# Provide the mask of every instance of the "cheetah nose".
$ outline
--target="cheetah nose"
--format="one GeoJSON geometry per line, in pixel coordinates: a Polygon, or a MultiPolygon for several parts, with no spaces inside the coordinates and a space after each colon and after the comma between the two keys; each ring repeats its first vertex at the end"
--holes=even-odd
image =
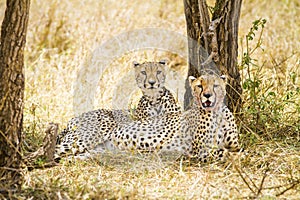
{"type": "Polygon", "coordinates": [[[149,80],[148,83],[152,86],[157,82],[154,80],[149,80]]]}
{"type": "Polygon", "coordinates": [[[208,98],[212,96],[210,93],[206,93],[202,95],[205,97],[208,98]]]}

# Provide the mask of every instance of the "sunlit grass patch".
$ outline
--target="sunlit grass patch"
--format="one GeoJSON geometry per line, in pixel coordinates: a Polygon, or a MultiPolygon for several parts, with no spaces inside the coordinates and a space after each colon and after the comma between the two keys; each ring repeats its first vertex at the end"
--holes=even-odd
{"type": "Polygon", "coordinates": [[[267,143],[255,146],[256,150],[250,150],[241,158],[236,157],[231,163],[224,163],[200,164],[196,162],[173,157],[166,157],[153,154],[110,154],[102,155],[95,160],[78,161],[71,163],[67,161],[61,161],[60,165],[51,169],[35,170],[25,176],[26,182],[24,186],[24,195],[36,197],[39,195],[46,196],[52,195],[53,198],[59,199],[59,195],[72,199],[113,198],[121,198],[138,199],[145,198],[150,199],[165,198],[169,199],[178,198],[183,199],[214,198],[226,199],[231,198],[268,197],[272,198],[289,196],[292,199],[296,199],[300,189],[296,182],[299,181],[299,156],[295,153],[300,149],[287,149],[288,146],[282,146],[278,144],[271,145],[267,143]]]}

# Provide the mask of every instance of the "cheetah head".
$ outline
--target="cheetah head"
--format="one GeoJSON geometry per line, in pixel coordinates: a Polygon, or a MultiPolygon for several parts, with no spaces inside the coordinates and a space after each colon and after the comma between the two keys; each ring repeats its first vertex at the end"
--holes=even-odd
{"type": "Polygon", "coordinates": [[[163,88],[165,83],[165,70],[166,62],[167,61],[164,60],[157,62],[146,62],[141,64],[133,61],[133,65],[135,70],[135,76],[138,87],[143,91],[149,91],[157,89],[163,88]]]}
{"type": "Polygon", "coordinates": [[[226,77],[224,76],[219,76],[210,74],[206,74],[196,78],[190,75],[189,80],[190,84],[194,98],[195,103],[196,103],[204,109],[208,111],[212,111],[220,108],[223,104],[226,93],[226,77]]]}

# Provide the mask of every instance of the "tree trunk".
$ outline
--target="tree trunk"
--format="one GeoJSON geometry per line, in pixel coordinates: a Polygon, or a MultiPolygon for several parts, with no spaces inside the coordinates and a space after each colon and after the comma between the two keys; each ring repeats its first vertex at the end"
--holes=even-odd
{"type": "MultiPolygon", "coordinates": [[[[199,66],[200,62],[199,48],[203,42],[203,40],[201,43],[201,34],[204,30],[201,30],[200,17],[199,5],[198,0],[184,0],[184,7],[187,27],[188,43],[188,76],[199,76],[199,70],[196,68],[199,66]]],[[[186,91],[184,97],[184,108],[185,110],[190,106],[192,97],[191,90],[190,88],[188,79],[186,79],[185,87],[186,91]]]]}
{"type": "Polygon", "coordinates": [[[219,58],[220,58],[216,64],[220,67],[221,73],[225,74],[227,75],[228,83],[226,90],[227,90],[227,104],[230,110],[235,113],[238,113],[241,105],[241,93],[242,95],[241,79],[237,64],[238,48],[238,31],[240,12],[241,8],[242,0],[232,0],[228,1],[222,0],[217,0],[215,7],[215,11],[213,15],[213,20],[221,18],[220,24],[217,28],[217,39],[219,50],[219,58]]]}
{"type": "MultiPolygon", "coordinates": [[[[218,73],[226,74],[228,78],[227,97],[227,101],[226,103],[231,111],[235,113],[238,112],[241,104],[241,93],[242,93],[240,76],[237,65],[238,41],[238,27],[242,0],[216,0],[212,15],[212,21],[210,18],[207,5],[205,0],[184,0],[186,21],[187,23],[187,33],[189,40],[197,41],[198,49],[196,52],[194,45],[189,42],[189,65],[188,76],[199,76],[204,68],[217,68],[218,73]],[[194,66],[190,63],[197,64],[194,66]],[[197,35],[193,33],[197,31],[197,35]]],[[[189,90],[186,91],[185,98],[185,110],[188,106],[192,98],[189,90]]],[[[188,82],[186,82],[186,89],[188,89],[188,82]]]]}
{"type": "Polygon", "coordinates": [[[20,167],[22,161],[21,148],[20,148],[22,137],[23,108],[24,90],[24,50],[26,39],[26,35],[29,11],[30,0],[7,0],[7,5],[4,18],[1,29],[0,63],[0,150],[0,183],[2,191],[13,189],[19,189],[22,182],[20,167]]]}

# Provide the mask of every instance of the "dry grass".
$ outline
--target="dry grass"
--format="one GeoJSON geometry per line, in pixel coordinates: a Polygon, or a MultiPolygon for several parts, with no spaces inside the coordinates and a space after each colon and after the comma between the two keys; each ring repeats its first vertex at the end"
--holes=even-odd
{"type": "MultiPolygon", "coordinates": [[[[299,58],[300,34],[300,4],[297,0],[269,1],[250,0],[243,3],[240,27],[240,56],[245,50],[245,37],[254,20],[261,18],[268,19],[262,38],[262,50],[257,50],[251,55],[258,67],[250,66],[251,76],[256,77],[261,81],[260,90],[257,94],[258,100],[254,101],[250,97],[250,93],[245,91],[245,99],[244,118],[240,126],[242,142],[247,152],[243,158],[235,158],[232,163],[217,163],[202,165],[184,160],[154,155],[102,155],[99,159],[91,161],[64,162],[60,166],[42,170],[24,171],[25,181],[22,193],[14,196],[19,199],[230,199],[256,198],[265,199],[299,199],[300,193],[300,150],[299,119],[300,105],[299,84],[300,64],[299,58]],[[259,109],[261,118],[256,118],[250,108],[259,109]],[[271,91],[275,93],[274,97],[265,97],[271,91]],[[295,75],[295,81],[290,77],[295,75]]],[[[111,46],[116,56],[109,54],[109,58],[102,54],[93,51],[103,43],[123,33],[137,29],[151,28],[169,30],[185,36],[185,20],[182,1],[168,0],[143,2],[135,0],[127,1],[110,1],[76,0],[68,1],[32,0],[26,51],[26,93],[24,131],[26,135],[24,150],[36,149],[43,137],[43,131],[50,121],[58,122],[63,126],[77,111],[77,104],[84,105],[82,109],[117,106],[112,102],[124,97],[127,91],[134,93],[135,87],[133,81],[124,77],[131,76],[130,64],[132,61],[157,60],[168,57],[171,61],[171,67],[176,73],[170,73],[168,85],[181,101],[185,62],[186,57],[168,52],[164,49],[137,49],[133,51],[119,51],[120,47],[111,46]],[[91,80],[98,88],[91,88],[94,92],[85,100],[87,90],[80,90],[80,85],[90,87],[77,76],[87,73],[101,75],[91,80]],[[97,71],[94,65],[100,63],[102,72],[97,71]],[[96,54],[98,61],[93,64],[92,59],[96,54]],[[73,100],[78,96],[87,102],[73,100]]],[[[185,49],[176,39],[171,49],[185,49]]],[[[246,69],[242,71],[244,82],[249,75],[246,69]]],[[[250,44],[250,48],[255,48],[255,41],[250,44]]],[[[0,9],[1,19],[5,9],[0,9]]],[[[4,8],[5,4],[1,0],[0,7],[4,8]]],[[[160,39],[167,40],[164,35],[160,39]]]]}
{"type": "Polygon", "coordinates": [[[299,174],[295,168],[299,158],[294,155],[294,151],[274,152],[270,156],[263,155],[266,147],[259,147],[257,148],[262,154],[253,156],[254,152],[249,153],[241,162],[237,161],[233,162],[235,166],[229,163],[225,164],[218,163],[206,165],[200,165],[179,159],[175,161],[174,157],[164,157],[156,155],[103,155],[98,159],[90,162],[62,163],[60,167],[56,167],[51,169],[39,170],[29,173],[26,177],[28,188],[24,188],[28,196],[35,196],[39,193],[45,196],[58,198],[60,194],[63,198],[76,199],[86,198],[89,199],[123,199],[127,198],[132,199],[204,199],[208,198],[223,199],[261,197],[273,199],[277,195],[281,197],[287,196],[291,199],[297,197],[297,190],[290,190],[285,193],[280,195],[286,189],[292,185],[299,174]],[[243,181],[241,175],[247,179],[253,191],[253,193],[243,181]],[[274,156],[280,156],[284,153],[285,159],[274,158],[274,156]],[[33,180],[36,177],[43,177],[43,179],[33,180]],[[265,181],[261,182],[265,175],[265,181]],[[35,191],[29,190],[35,187],[35,191]]]}

